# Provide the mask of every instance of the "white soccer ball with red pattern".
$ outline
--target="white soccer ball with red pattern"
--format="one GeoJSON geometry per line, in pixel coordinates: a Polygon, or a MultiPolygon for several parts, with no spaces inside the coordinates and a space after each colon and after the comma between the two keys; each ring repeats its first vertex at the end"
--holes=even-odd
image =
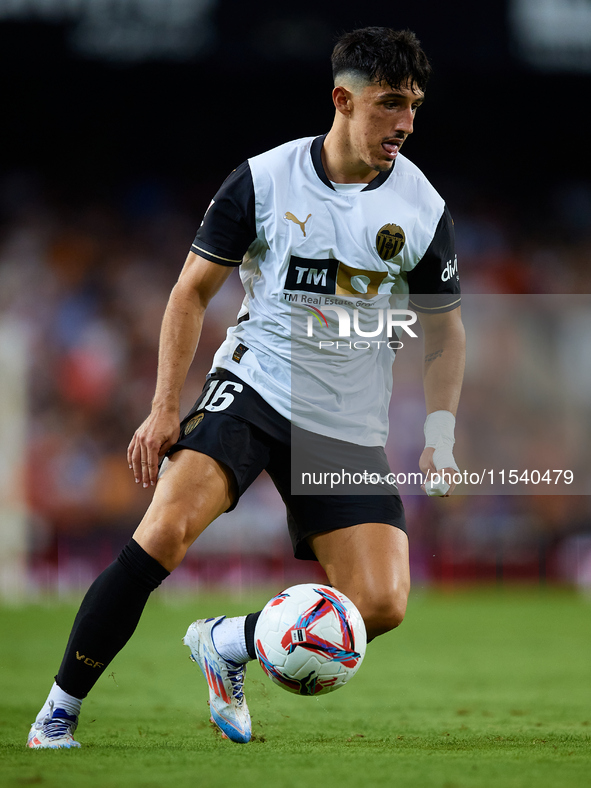
{"type": "Polygon", "coordinates": [[[366,649],[366,632],[364,623],[355,605],[343,594],[333,588],[319,584],[302,584],[288,588],[268,602],[258,619],[255,631],[255,644],[258,658],[263,670],[276,684],[293,693],[311,696],[334,691],[351,679],[361,665],[366,649]]]}

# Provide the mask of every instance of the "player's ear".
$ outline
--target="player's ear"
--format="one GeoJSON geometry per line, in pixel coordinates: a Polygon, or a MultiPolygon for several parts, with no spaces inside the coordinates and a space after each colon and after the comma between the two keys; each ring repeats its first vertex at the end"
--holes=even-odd
{"type": "Polygon", "coordinates": [[[333,102],[337,111],[344,115],[350,115],[353,107],[353,94],[343,86],[336,86],[333,90],[332,96],[333,98],[333,102]]]}

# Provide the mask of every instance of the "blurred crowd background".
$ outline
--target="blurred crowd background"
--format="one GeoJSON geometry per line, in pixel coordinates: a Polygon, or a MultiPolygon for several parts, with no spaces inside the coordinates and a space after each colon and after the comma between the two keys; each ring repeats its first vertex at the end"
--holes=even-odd
{"type": "MultiPolygon", "coordinates": [[[[388,13],[382,3],[301,3],[293,8],[266,2],[242,3],[226,0],[121,0],[81,3],[58,0],[0,0],[0,54],[6,75],[0,185],[0,395],[3,485],[0,506],[1,569],[12,584],[17,575],[29,593],[83,587],[120,549],[141,518],[151,495],[134,484],[124,456],[132,434],[148,413],[155,382],[159,328],[163,310],[206,207],[224,177],[245,158],[294,137],[322,134],[332,123],[330,52],[339,31],[372,24],[415,29],[433,63],[435,75],[406,151],[444,195],[454,216],[463,293],[486,299],[486,323],[471,311],[472,336],[466,382],[458,423],[458,464],[486,466],[486,440],[508,441],[516,423],[528,422],[527,445],[515,446],[521,467],[577,467],[576,494],[467,494],[444,500],[405,495],[415,583],[448,582],[563,581],[591,588],[591,478],[585,437],[591,425],[591,355],[587,347],[591,318],[591,161],[582,105],[591,85],[591,4],[585,0],[484,0],[480,4],[416,1],[411,9],[388,13]],[[538,321],[517,336],[494,316],[506,312],[509,296],[556,296],[542,303],[538,321]]],[[[218,584],[240,588],[315,576],[316,567],[291,559],[282,503],[264,474],[233,511],[206,532],[168,583],[193,589],[218,584]]],[[[416,378],[409,378],[402,358],[390,415],[394,426],[389,452],[394,465],[411,471],[419,456],[424,405],[416,378]]],[[[200,348],[187,380],[181,408],[187,411],[200,392],[213,353],[234,321],[243,293],[236,271],[208,309],[200,348]]]]}

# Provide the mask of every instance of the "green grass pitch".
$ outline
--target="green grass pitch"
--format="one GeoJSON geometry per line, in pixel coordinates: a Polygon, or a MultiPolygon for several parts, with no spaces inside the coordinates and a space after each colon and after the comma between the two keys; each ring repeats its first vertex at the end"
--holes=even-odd
{"type": "Polygon", "coordinates": [[[574,788],[591,786],[591,602],[566,591],[504,589],[456,593],[414,592],[403,627],[371,643],[361,670],[347,687],[321,698],[298,698],[272,685],[255,663],[248,669],[247,694],[253,719],[254,741],[240,746],[221,739],[209,724],[205,682],[180,640],[192,619],[219,613],[242,614],[263,604],[266,595],[247,599],[196,596],[192,602],[152,599],[133,639],[102,677],[85,703],[77,736],[84,748],[71,751],[29,751],[24,746],[29,726],[44,699],[60,660],[76,606],[53,604],[0,609],[1,786],[18,786],[183,788],[187,786],[256,788],[399,786],[403,788],[574,788]]]}

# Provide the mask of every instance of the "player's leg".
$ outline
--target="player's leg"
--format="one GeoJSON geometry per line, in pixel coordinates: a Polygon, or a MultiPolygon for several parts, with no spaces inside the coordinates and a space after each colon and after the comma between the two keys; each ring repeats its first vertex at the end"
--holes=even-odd
{"type": "MultiPolygon", "coordinates": [[[[264,400],[246,384],[225,370],[217,370],[206,385],[204,393],[181,426],[181,437],[176,447],[187,447],[215,457],[231,471],[235,486],[235,502],[268,464],[272,440],[269,434],[258,425],[264,424],[289,434],[289,422],[274,412],[264,400]],[[199,409],[218,380],[230,381],[232,394],[225,392],[219,401],[213,396],[205,410],[199,409]]],[[[212,718],[226,736],[236,742],[248,742],[251,735],[251,722],[243,691],[245,664],[255,657],[254,631],[258,613],[229,619],[223,616],[192,622],[183,640],[206,678],[209,688],[209,705],[212,718]]],[[[191,528],[181,527],[179,538],[170,542],[155,520],[140,525],[137,537],[146,549],[169,566],[175,565],[184,553],[184,546],[195,537],[191,528]]],[[[178,513],[179,519],[184,516],[182,509],[178,513]]],[[[167,503],[165,513],[171,509],[167,503]]]]}
{"type": "MultiPolygon", "coordinates": [[[[351,599],[358,608],[366,624],[368,640],[397,627],[404,618],[410,586],[409,551],[404,509],[400,496],[394,491],[377,494],[366,494],[361,484],[349,494],[328,494],[304,495],[291,493],[291,479],[286,479],[280,468],[280,474],[274,477],[287,506],[289,531],[296,558],[318,560],[332,585],[351,599]]],[[[363,462],[373,462],[383,477],[390,472],[383,450],[370,449],[372,453],[363,462]]],[[[335,448],[327,441],[324,457],[332,457],[342,444],[335,448]]]]}
{"type": "MultiPolygon", "coordinates": [[[[182,451],[172,455],[159,482],[162,489],[134,534],[134,540],[150,555],[171,572],[183,559],[187,550],[208,524],[220,514],[230,508],[234,496],[235,478],[218,463],[205,455],[192,451],[182,451]],[[181,468],[173,485],[162,484],[170,472],[180,462],[181,468]],[[177,486],[180,482],[184,492],[183,496],[178,495],[177,486]],[[191,454],[210,462],[193,461],[191,454]],[[189,461],[183,460],[183,455],[189,455],[189,461]],[[217,491],[217,496],[210,495],[212,491],[217,491]]],[[[191,623],[183,642],[191,649],[191,657],[200,667],[209,685],[210,715],[226,736],[240,743],[249,742],[251,735],[251,721],[243,690],[245,665],[251,659],[246,642],[251,630],[253,645],[256,615],[228,619],[223,616],[191,623]]]]}
{"type": "Polygon", "coordinates": [[[159,562],[168,572],[172,572],[183,560],[187,550],[210,523],[231,506],[235,495],[232,474],[221,464],[205,454],[192,450],[181,450],[165,460],[166,466],[156,486],[153,500],[144,517],[133,535],[133,539],[153,558],[159,562]]]}
{"type": "Polygon", "coordinates": [[[81,703],[107,666],[133,634],[150,594],[181,561],[187,549],[212,520],[231,506],[234,494],[232,476],[219,462],[204,454],[189,450],[178,452],[170,458],[168,468],[156,485],[153,500],[133,538],[117,558],[91,585],[78,612],[55,683],[30,732],[29,747],[65,747],[78,746],[72,735],[77,723],[81,703]]]}
{"type": "Polygon", "coordinates": [[[364,523],[326,532],[317,533],[308,537],[307,541],[326,573],[330,583],[351,599],[358,608],[366,625],[368,640],[399,626],[404,617],[410,585],[408,538],[404,531],[392,525],[383,523],[364,523]]]}

